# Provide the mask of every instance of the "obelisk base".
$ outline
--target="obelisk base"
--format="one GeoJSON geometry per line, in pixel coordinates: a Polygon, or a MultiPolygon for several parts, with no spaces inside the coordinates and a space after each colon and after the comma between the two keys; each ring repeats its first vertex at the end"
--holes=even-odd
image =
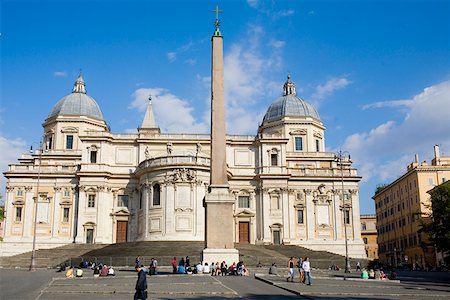
{"type": "Polygon", "coordinates": [[[239,253],[237,249],[221,249],[207,248],[203,250],[202,257],[202,261],[205,262],[212,263],[219,262],[219,264],[223,261],[225,261],[229,267],[234,261],[235,263],[239,262],[239,253]]]}
{"type": "Polygon", "coordinates": [[[220,262],[224,261],[228,264],[234,262],[238,262],[239,258],[238,250],[234,249],[234,226],[233,205],[235,202],[235,198],[229,191],[229,185],[211,185],[208,192],[205,196],[205,213],[206,217],[205,236],[205,248],[203,252],[203,261],[210,263],[213,262],[220,262]]]}

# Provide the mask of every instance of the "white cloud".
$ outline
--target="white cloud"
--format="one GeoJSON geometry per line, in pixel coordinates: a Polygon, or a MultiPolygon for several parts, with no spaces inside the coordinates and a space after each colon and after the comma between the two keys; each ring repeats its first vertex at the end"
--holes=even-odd
{"type": "Polygon", "coordinates": [[[171,51],[167,53],[167,58],[168,58],[170,62],[172,62],[176,59],[179,54],[187,51],[192,48],[192,46],[195,44],[191,41],[179,47],[174,51],[171,51]]]}
{"type": "Polygon", "coordinates": [[[352,83],[345,77],[336,77],[328,80],[325,84],[321,84],[317,86],[316,87],[314,92],[312,96],[311,97],[312,101],[317,105],[319,104],[320,100],[322,100],[328,97],[334,92],[338,90],[343,89],[352,83]]]}
{"type": "Polygon", "coordinates": [[[129,106],[132,109],[137,109],[142,112],[145,112],[148,104],[148,96],[152,94],[152,99],[153,111],[155,116],[156,122],[163,132],[176,133],[205,133],[209,131],[207,124],[196,121],[192,114],[193,110],[188,101],[182,99],[172,94],[167,89],[155,87],[156,88],[142,88],[138,89],[132,94],[133,100],[129,106]]]}
{"type": "Polygon", "coordinates": [[[185,62],[190,65],[192,66],[196,65],[197,61],[198,60],[194,59],[190,58],[191,59],[187,59],[185,62]]]}
{"type": "MultiPolygon", "coordinates": [[[[449,103],[450,95],[450,80],[426,88],[419,94],[408,100],[401,100],[402,108],[406,105],[404,119],[398,123],[391,120],[383,123],[368,132],[355,133],[347,137],[343,147],[350,152],[358,165],[364,181],[371,179],[380,181],[380,183],[393,180],[405,172],[406,165],[414,160],[414,155],[418,153],[422,160],[431,159],[435,143],[439,145],[443,151],[450,151],[450,107],[449,103]]],[[[390,107],[399,107],[394,104],[390,107]]]]}
{"type": "Polygon", "coordinates": [[[259,1],[257,0],[247,0],[247,3],[250,7],[257,8],[259,4],[259,1]]]}
{"type": "Polygon", "coordinates": [[[254,24],[249,24],[247,34],[243,39],[247,41],[245,49],[240,41],[230,46],[230,51],[224,56],[225,72],[225,95],[227,103],[227,120],[228,126],[227,131],[231,133],[242,134],[252,134],[256,133],[258,123],[262,121],[265,110],[257,106],[258,102],[265,97],[270,97],[274,98],[281,93],[281,84],[270,79],[274,70],[279,70],[282,65],[282,53],[285,43],[285,41],[274,39],[267,45],[263,42],[265,34],[264,28],[254,24]]]}
{"type": "Polygon", "coordinates": [[[284,17],[292,16],[295,12],[295,9],[277,10],[275,8],[275,3],[273,2],[267,2],[255,0],[247,0],[247,4],[251,7],[257,10],[258,12],[266,15],[274,20],[284,17]]]}
{"type": "MultiPolygon", "coordinates": [[[[8,139],[0,134],[0,147],[1,151],[0,160],[0,172],[8,171],[8,165],[16,162],[20,154],[26,152],[26,143],[23,139],[19,138],[13,139],[8,139]]],[[[0,177],[0,194],[4,195],[5,189],[5,185],[6,183],[5,178],[2,174],[0,177]]]]}
{"type": "Polygon", "coordinates": [[[56,71],[52,74],[56,77],[67,77],[67,75],[68,75],[66,71],[56,71]]]}
{"type": "Polygon", "coordinates": [[[176,52],[168,52],[167,54],[167,58],[170,59],[168,60],[172,62],[173,61],[176,59],[176,52]]]}
{"type": "Polygon", "coordinates": [[[404,106],[408,107],[412,105],[414,101],[410,100],[390,100],[388,101],[383,101],[367,104],[362,106],[363,111],[364,110],[372,108],[395,107],[399,107],[404,106]]]}

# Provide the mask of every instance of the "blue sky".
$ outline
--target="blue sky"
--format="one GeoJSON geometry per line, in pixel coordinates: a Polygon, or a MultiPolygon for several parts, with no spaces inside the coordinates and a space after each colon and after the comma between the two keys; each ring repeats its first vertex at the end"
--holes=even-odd
{"type": "MultiPolygon", "coordinates": [[[[316,106],[327,129],[325,137],[328,151],[348,150],[363,177],[360,187],[361,213],[374,213],[372,195],[377,184],[389,182],[401,175],[418,152],[421,160],[431,160],[434,145],[439,144],[444,155],[450,155],[450,1],[220,1],[218,6],[225,11],[221,16],[221,30],[224,37],[225,82],[228,117],[228,133],[254,134],[267,108],[282,93],[282,85],[289,71],[296,84],[298,95],[316,106]]],[[[154,108],[157,121],[163,132],[208,132],[211,36],[213,29],[215,1],[3,1],[1,5],[1,39],[0,166],[3,170],[42,135],[42,124],[54,104],[62,97],[70,92],[79,70],[83,70],[87,91],[99,104],[113,132],[132,132],[141,122],[148,93],[155,95],[154,108]]],[[[5,182],[2,177],[0,187],[3,195],[5,182]]]]}

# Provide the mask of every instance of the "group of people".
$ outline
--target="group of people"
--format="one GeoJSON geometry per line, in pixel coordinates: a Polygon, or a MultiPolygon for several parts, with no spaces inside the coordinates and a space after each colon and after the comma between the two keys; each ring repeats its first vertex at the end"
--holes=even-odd
{"type": "Polygon", "coordinates": [[[225,261],[219,262],[212,262],[211,264],[199,262],[196,264],[191,266],[189,256],[186,256],[186,258],[182,257],[178,262],[176,257],[173,257],[172,262],[173,273],[184,274],[210,274],[213,276],[224,276],[228,275],[247,276],[249,275],[249,272],[242,261],[238,262],[237,264],[234,262],[228,267],[225,261]]]}
{"type": "MultiPolygon", "coordinates": [[[[299,257],[297,261],[292,257],[291,256],[287,264],[288,270],[288,275],[286,279],[286,281],[292,280],[290,281],[294,283],[295,267],[297,267],[299,273],[300,279],[300,283],[303,284],[311,285],[312,283],[311,270],[310,263],[308,257],[303,258],[299,257]]],[[[271,271],[269,268],[269,273],[271,273],[271,271]]],[[[271,268],[275,265],[273,264],[271,268]]]]}
{"type": "MultiPolygon", "coordinates": [[[[101,264],[101,263],[97,265],[94,263],[95,264],[91,264],[91,269],[93,269],[93,275],[94,277],[98,277],[115,276],[115,271],[112,266],[109,266],[101,264]]],[[[75,269],[73,266],[66,267],[62,268],[62,267],[57,271],[61,271],[66,270],[65,274],[66,278],[83,277],[83,272],[84,274],[83,267],[85,266],[84,264],[80,264],[80,266],[75,269]]]]}
{"type": "Polygon", "coordinates": [[[383,272],[385,271],[377,269],[375,270],[372,269],[368,270],[364,268],[361,271],[361,278],[364,279],[372,279],[383,280],[387,278],[391,280],[393,280],[397,279],[397,273],[394,271],[392,271],[388,276],[383,272]]]}
{"type": "Polygon", "coordinates": [[[151,276],[152,275],[157,275],[158,273],[158,262],[156,258],[151,258],[151,261],[147,269],[141,262],[139,255],[135,260],[135,269],[138,273],[139,272],[138,269],[142,269],[144,272],[145,273],[151,276]]]}

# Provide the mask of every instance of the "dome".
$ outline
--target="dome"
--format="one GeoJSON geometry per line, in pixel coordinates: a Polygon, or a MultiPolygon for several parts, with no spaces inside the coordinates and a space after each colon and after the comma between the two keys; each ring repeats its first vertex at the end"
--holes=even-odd
{"type": "Polygon", "coordinates": [[[287,80],[284,85],[284,95],[273,102],[269,107],[265,115],[263,120],[263,124],[277,120],[284,117],[311,117],[316,119],[320,121],[320,116],[316,110],[313,106],[296,95],[295,86],[291,80],[289,75],[287,80]]]}
{"type": "Polygon", "coordinates": [[[48,116],[50,118],[56,116],[61,116],[65,115],[74,116],[85,116],[104,121],[103,115],[97,102],[91,97],[86,94],[84,81],[80,73],[75,83],[72,93],[64,97],[55,104],[48,116]]]}

